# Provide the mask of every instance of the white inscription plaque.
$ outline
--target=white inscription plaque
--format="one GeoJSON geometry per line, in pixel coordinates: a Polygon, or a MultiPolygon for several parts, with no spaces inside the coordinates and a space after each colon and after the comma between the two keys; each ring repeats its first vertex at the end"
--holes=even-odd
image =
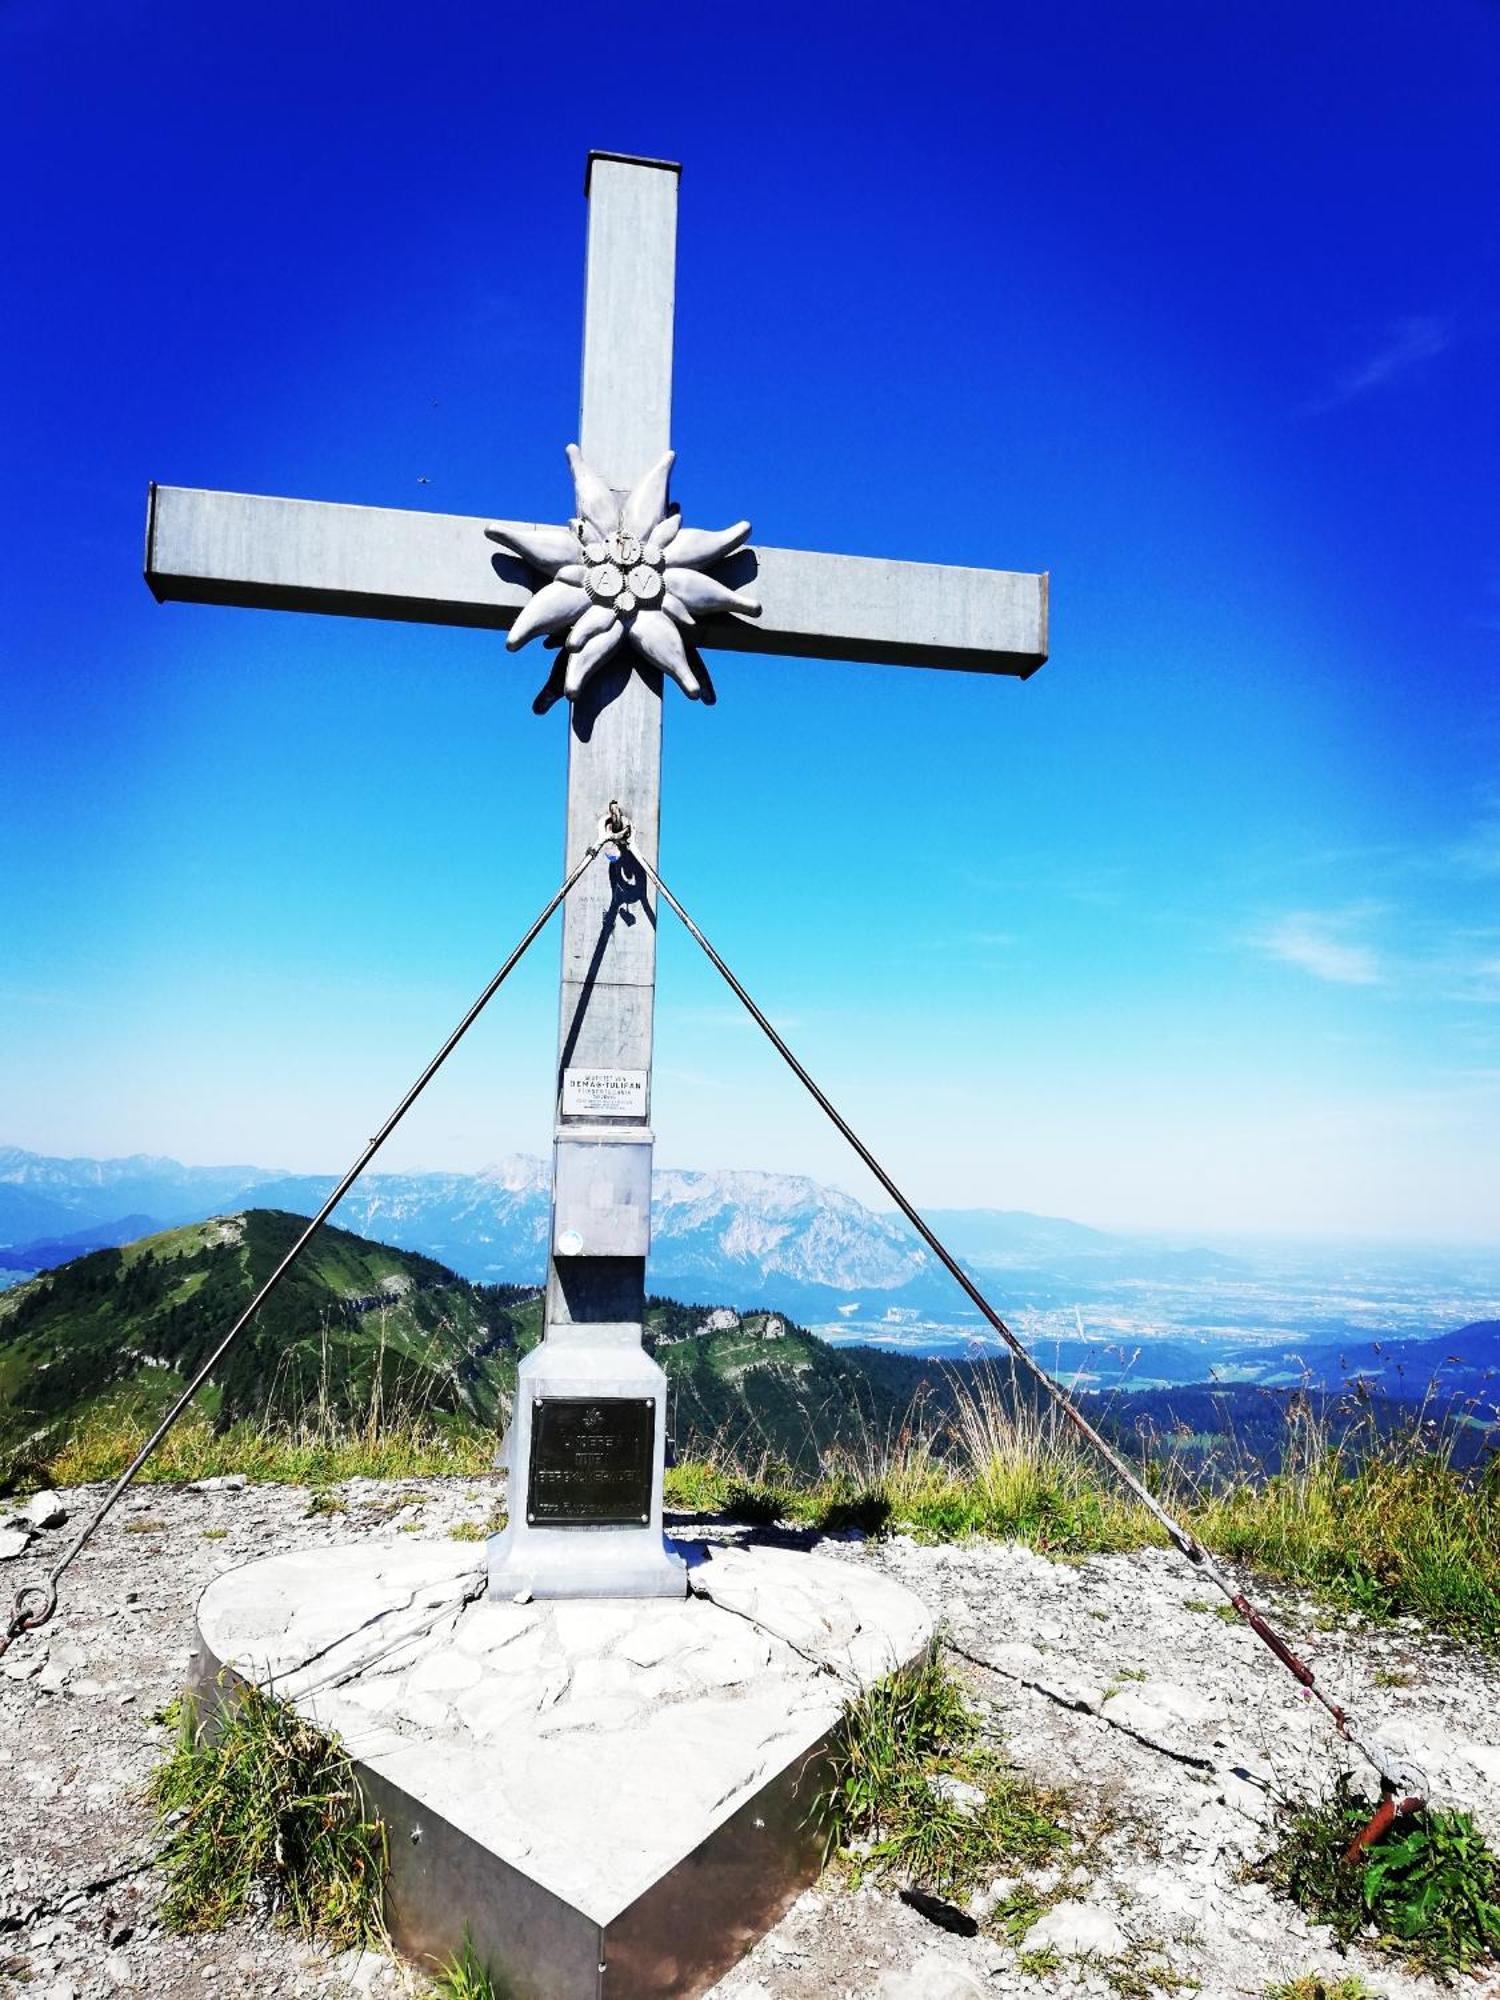
{"type": "Polygon", "coordinates": [[[562,1112],[566,1115],[595,1116],[601,1115],[626,1116],[644,1119],[646,1112],[647,1071],[587,1068],[571,1068],[563,1071],[562,1112]]]}

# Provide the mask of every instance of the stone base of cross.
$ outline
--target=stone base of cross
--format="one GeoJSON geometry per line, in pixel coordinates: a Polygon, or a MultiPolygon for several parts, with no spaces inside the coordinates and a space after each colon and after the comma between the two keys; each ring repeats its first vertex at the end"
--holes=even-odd
{"type": "Polygon", "coordinates": [[[703,648],[1030,675],[1047,657],[1046,576],[827,555],[748,545],[748,522],[717,533],[686,525],[668,496],[678,168],[666,162],[591,154],[580,443],[571,450],[575,512],[564,527],[152,487],[145,574],[157,598],[476,626],[510,632],[512,645],[546,634],[556,659],[536,708],[566,700],[569,725],[566,867],[625,820],[630,835],[591,866],[565,905],[551,1236],[543,1343],[522,1362],[507,1448],[509,1524],[491,1546],[491,1592],[507,1597],[683,1595],[685,1566],[662,1536],[666,1376],[642,1348],[652,1160],[651,1102],[656,906],[634,854],[657,864],[663,686],[671,678],[693,699],[714,699],[703,648]]]}

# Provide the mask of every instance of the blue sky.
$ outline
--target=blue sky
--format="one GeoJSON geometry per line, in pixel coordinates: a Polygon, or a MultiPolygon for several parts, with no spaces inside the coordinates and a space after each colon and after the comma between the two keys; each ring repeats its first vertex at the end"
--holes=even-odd
{"type": "MultiPolygon", "coordinates": [[[[112,0],[83,11],[13,0],[0,13],[8,312],[0,322],[5,943],[0,959],[1,1139],[57,1153],[151,1151],[332,1170],[345,1163],[557,880],[565,722],[529,713],[537,666],[490,635],[153,603],[139,576],[147,480],[462,512],[560,519],[576,411],[586,153],[590,145],[681,159],[676,490],[700,521],[749,517],[767,543],[1052,571],[1053,660],[1031,681],[720,655],[717,709],[669,702],[662,862],[669,879],[915,1197],[1189,1232],[1500,1238],[1500,436],[1500,9],[1463,0],[1404,5],[703,9],[201,6],[112,0]]],[[[869,1190],[683,939],[663,931],[655,1115],[662,1161],[800,1170],[869,1190]]],[[[546,1141],[558,944],[547,939],[388,1155],[393,1166],[469,1167],[546,1141]]]]}

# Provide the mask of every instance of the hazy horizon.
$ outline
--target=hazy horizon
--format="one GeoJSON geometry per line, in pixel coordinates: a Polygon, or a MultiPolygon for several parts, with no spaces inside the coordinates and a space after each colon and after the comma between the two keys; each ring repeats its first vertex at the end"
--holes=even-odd
{"type": "MultiPolygon", "coordinates": [[[[1500,1237],[1433,1237],[1205,1229],[1182,1225],[1148,1225],[1030,1207],[1024,1203],[937,1202],[925,1200],[911,1186],[902,1189],[923,1213],[962,1211],[1024,1215],[1040,1221],[1071,1223],[1103,1234],[1134,1238],[1165,1248],[1243,1249],[1264,1254],[1277,1251],[1338,1253],[1342,1248],[1365,1252],[1475,1254],[1500,1261],[1500,1237]]],[[[322,1178],[331,1186],[349,1163],[290,1166],[279,1160],[224,1157],[189,1159],[171,1151],[139,1146],[117,1153],[66,1153],[0,1135],[0,1155],[11,1149],[44,1159],[104,1163],[134,1160],[165,1162],[193,1170],[248,1171],[292,1178],[322,1178]]],[[[654,1172],[722,1175],[742,1173],[776,1179],[804,1179],[856,1200],[873,1213],[901,1218],[886,1192],[870,1177],[862,1190],[853,1175],[823,1177],[799,1167],[746,1165],[665,1157],[657,1150],[654,1172]]],[[[427,1161],[392,1166],[379,1157],[356,1185],[379,1175],[428,1176],[481,1175],[501,1169],[512,1157],[535,1162],[547,1169],[550,1148],[513,1147],[471,1168],[427,1161]]]]}

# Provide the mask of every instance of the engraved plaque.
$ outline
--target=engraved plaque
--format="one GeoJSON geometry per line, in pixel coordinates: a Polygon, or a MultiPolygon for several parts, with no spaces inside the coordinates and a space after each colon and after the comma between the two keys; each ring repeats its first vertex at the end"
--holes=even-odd
{"type": "Polygon", "coordinates": [[[654,1452],[655,1399],[539,1397],[533,1403],[527,1521],[536,1526],[641,1526],[649,1523],[654,1452]]]}
{"type": "Polygon", "coordinates": [[[594,1068],[569,1068],[564,1071],[561,1109],[565,1116],[627,1116],[643,1120],[646,1110],[648,1073],[644,1071],[594,1068]]]}

